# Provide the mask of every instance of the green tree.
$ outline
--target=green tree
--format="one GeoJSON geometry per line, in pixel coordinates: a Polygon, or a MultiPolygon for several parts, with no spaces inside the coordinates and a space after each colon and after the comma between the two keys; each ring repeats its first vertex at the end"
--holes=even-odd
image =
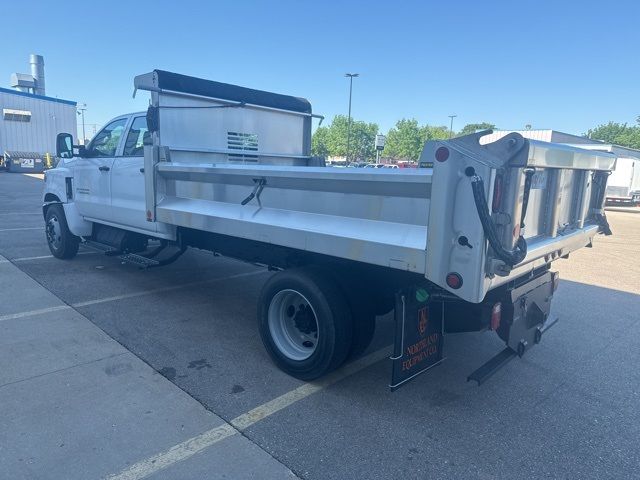
{"type": "Polygon", "coordinates": [[[352,122],[351,143],[351,156],[353,160],[366,161],[374,159],[376,155],[375,146],[375,137],[378,131],[378,125],[374,123],[367,123],[363,121],[358,121],[356,122],[352,122]]]}
{"type": "Polygon", "coordinates": [[[407,160],[417,160],[421,153],[425,142],[429,140],[446,139],[450,137],[450,132],[448,128],[444,126],[419,125],[417,119],[401,119],[388,133],[385,148],[382,155],[389,158],[407,160]]]}
{"type": "MultiPolygon", "coordinates": [[[[348,123],[348,117],[341,115],[337,115],[329,126],[325,127],[319,127],[314,134],[312,138],[312,153],[316,155],[340,157],[346,157],[347,151],[348,123]]],[[[350,154],[352,160],[369,160],[375,158],[375,136],[378,130],[378,125],[374,123],[369,123],[352,119],[351,123],[350,154]]]]}
{"type": "Polygon", "coordinates": [[[473,123],[465,125],[461,131],[456,136],[460,136],[474,133],[480,130],[494,129],[496,128],[495,124],[484,122],[479,123],[473,123]]]}
{"type": "Polygon", "coordinates": [[[402,159],[415,160],[418,158],[423,146],[423,138],[424,134],[421,130],[416,119],[401,119],[396,123],[395,127],[391,128],[387,135],[383,156],[395,159],[402,159]]]}
{"type": "Polygon", "coordinates": [[[329,148],[328,143],[329,131],[328,127],[318,127],[314,133],[312,137],[312,146],[311,144],[312,155],[326,158],[329,154],[329,148]]]}
{"type": "Polygon", "coordinates": [[[584,135],[592,139],[636,149],[640,149],[640,116],[637,120],[637,125],[631,126],[625,123],[609,122],[588,130],[584,135]]]}
{"type": "Polygon", "coordinates": [[[434,126],[426,125],[421,128],[422,138],[422,144],[429,140],[441,140],[450,138],[450,131],[448,127],[444,126],[434,126]]]}

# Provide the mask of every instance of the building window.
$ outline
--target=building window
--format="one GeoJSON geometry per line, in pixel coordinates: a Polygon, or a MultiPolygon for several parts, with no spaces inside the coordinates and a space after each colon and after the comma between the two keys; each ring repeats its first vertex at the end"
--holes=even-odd
{"type": "Polygon", "coordinates": [[[10,109],[3,109],[3,116],[4,120],[22,122],[30,122],[31,118],[31,111],[27,111],[10,109]]]}

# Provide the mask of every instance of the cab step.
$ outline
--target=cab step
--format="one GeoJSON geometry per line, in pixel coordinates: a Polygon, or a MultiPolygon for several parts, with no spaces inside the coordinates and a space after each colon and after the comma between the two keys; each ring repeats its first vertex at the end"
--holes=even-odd
{"type": "Polygon", "coordinates": [[[83,240],[82,245],[90,249],[99,253],[102,253],[108,256],[113,256],[117,255],[121,253],[121,251],[116,249],[109,245],[94,241],[95,240],[83,240]]]}
{"type": "Polygon", "coordinates": [[[119,256],[118,258],[124,262],[135,265],[141,268],[147,268],[161,265],[160,261],[133,253],[128,253],[119,256]]]}

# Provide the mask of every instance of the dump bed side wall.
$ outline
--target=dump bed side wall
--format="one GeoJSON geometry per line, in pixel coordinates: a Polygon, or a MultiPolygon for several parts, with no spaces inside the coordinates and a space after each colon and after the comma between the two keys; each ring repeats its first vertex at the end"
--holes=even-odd
{"type": "Polygon", "coordinates": [[[340,170],[326,167],[256,166],[164,161],[158,159],[171,160],[172,152],[165,146],[162,156],[158,147],[146,146],[145,151],[145,173],[152,172],[156,179],[149,182],[154,193],[148,201],[148,208],[152,216],[159,222],[267,243],[330,256],[424,274],[431,175],[427,172],[388,172],[358,169],[340,170]],[[258,182],[262,182],[261,190],[257,191],[258,182]]]}
{"type": "Polygon", "coordinates": [[[163,90],[152,73],[137,78],[136,86],[152,91],[152,114],[157,114],[157,128],[151,128],[153,145],[145,147],[146,204],[148,218],[154,221],[316,253],[423,274],[425,269],[426,228],[431,190],[431,173],[426,171],[381,171],[370,169],[340,169],[309,166],[310,132],[310,111],[291,111],[259,105],[231,103],[186,92],[163,90]],[[239,133],[248,137],[238,140],[239,133]]]}

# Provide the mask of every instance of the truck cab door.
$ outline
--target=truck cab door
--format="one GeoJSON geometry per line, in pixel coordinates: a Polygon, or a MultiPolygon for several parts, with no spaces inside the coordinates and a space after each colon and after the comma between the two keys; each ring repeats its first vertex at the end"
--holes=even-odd
{"type": "Polygon", "coordinates": [[[146,119],[144,115],[133,117],[127,130],[122,154],[115,157],[111,178],[112,214],[114,223],[127,227],[150,232],[155,232],[157,223],[146,221],[144,158],[144,142],[149,136],[146,119]]]}
{"type": "Polygon", "coordinates": [[[114,120],[106,125],[94,138],[88,145],[82,156],[76,159],[74,167],[74,187],[75,201],[80,215],[89,219],[108,221],[112,220],[111,201],[111,171],[119,144],[127,122],[127,117],[114,120]]]}

